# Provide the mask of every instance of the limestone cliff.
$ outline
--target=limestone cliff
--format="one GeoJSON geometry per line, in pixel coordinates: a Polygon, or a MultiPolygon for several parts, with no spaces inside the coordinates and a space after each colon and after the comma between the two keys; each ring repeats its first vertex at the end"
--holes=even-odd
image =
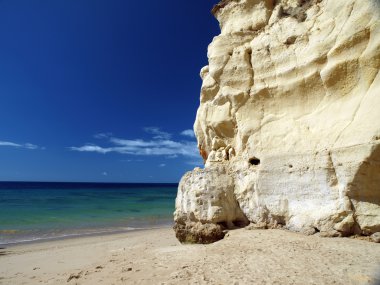
{"type": "Polygon", "coordinates": [[[309,234],[317,233],[330,236],[350,235],[355,233],[368,235],[380,231],[380,0],[231,0],[222,2],[214,7],[213,12],[220,24],[221,34],[214,38],[208,49],[209,65],[201,69],[202,84],[200,102],[194,127],[201,154],[205,161],[205,168],[187,173],[180,182],[174,215],[176,235],[181,241],[210,242],[223,237],[223,230],[252,223],[253,227],[284,227],[309,234]]]}

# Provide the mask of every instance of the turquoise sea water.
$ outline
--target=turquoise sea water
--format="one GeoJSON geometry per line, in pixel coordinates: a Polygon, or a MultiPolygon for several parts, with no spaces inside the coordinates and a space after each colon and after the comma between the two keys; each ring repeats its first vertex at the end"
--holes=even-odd
{"type": "Polygon", "coordinates": [[[123,231],[135,229],[156,227],[172,224],[174,205],[177,188],[177,184],[119,184],[87,183],[40,183],[0,182],[0,245],[22,242],[81,235],[123,231]]]}

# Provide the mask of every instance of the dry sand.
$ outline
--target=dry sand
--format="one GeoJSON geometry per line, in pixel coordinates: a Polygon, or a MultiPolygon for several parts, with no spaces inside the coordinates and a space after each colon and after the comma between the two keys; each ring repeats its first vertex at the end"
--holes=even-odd
{"type": "Polygon", "coordinates": [[[208,245],[182,245],[175,239],[173,231],[167,228],[103,236],[78,238],[15,246],[5,249],[0,254],[0,284],[14,285],[23,284],[193,284],[372,284],[377,273],[380,269],[380,244],[350,238],[322,238],[314,236],[306,236],[281,230],[247,230],[243,229],[231,231],[224,240],[208,245]]]}

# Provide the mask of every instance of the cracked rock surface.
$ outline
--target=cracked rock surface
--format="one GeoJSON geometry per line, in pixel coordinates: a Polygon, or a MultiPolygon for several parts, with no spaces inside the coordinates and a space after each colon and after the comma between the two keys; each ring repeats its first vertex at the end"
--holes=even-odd
{"type": "MultiPolygon", "coordinates": [[[[212,9],[221,26],[221,34],[214,38],[208,49],[209,65],[201,69],[202,84],[199,108],[194,126],[200,152],[205,162],[205,169],[197,169],[184,175],[180,182],[174,215],[177,231],[181,230],[182,240],[186,240],[186,234],[202,233],[202,225],[213,224],[222,229],[244,226],[250,223],[274,228],[283,227],[308,234],[319,233],[324,236],[346,236],[354,234],[372,235],[380,230],[380,2],[376,0],[231,0],[222,2],[212,9]]],[[[215,235],[214,242],[224,235],[215,235]]],[[[195,242],[203,242],[199,235],[195,242]]]]}

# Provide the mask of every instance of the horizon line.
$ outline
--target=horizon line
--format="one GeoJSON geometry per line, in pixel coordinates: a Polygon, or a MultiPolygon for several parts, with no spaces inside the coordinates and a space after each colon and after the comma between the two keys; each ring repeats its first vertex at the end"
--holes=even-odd
{"type": "Polygon", "coordinates": [[[91,184],[179,184],[179,182],[108,182],[104,181],[100,182],[78,181],[25,181],[10,181],[12,180],[6,181],[7,180],[1,181],[0,179],[0,183],[72,183],[91,184]]]}

